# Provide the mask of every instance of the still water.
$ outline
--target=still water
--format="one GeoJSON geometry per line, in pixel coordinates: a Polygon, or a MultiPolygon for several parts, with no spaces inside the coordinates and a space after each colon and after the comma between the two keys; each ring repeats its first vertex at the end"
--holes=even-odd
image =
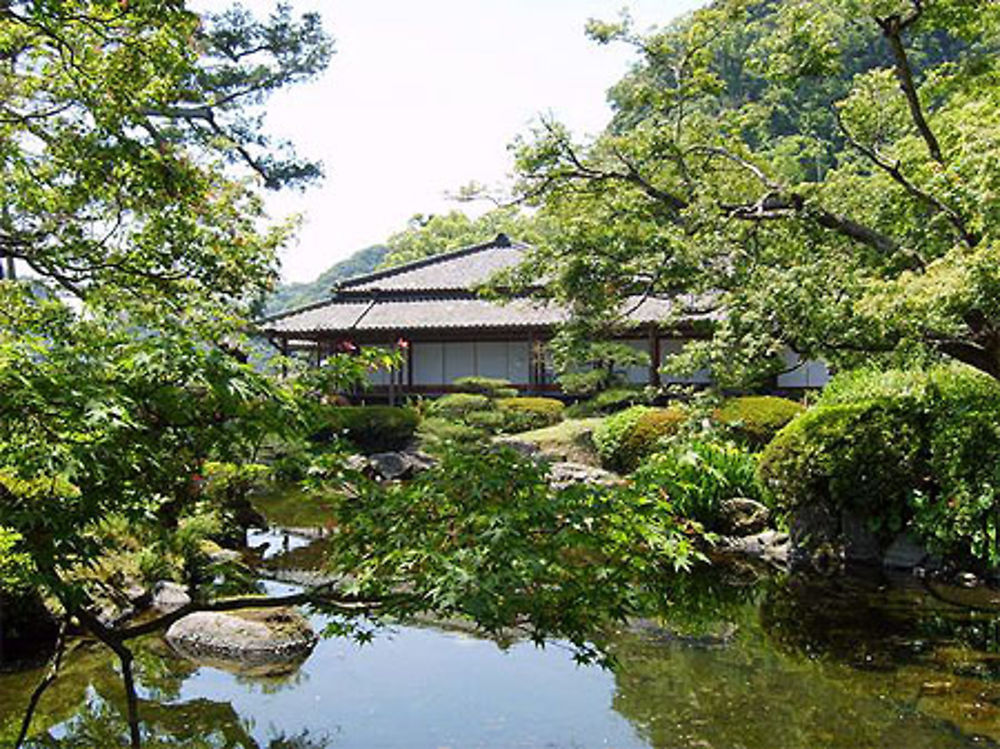
{"type": "MultiPolygon", "coordinates": [[[[323,639],[303,665],[277,673],[234,673],[181,660],[157,637],[141,643],[138,666],[146,746],[249,749],[552,747],[597,747],[677,749],[949,749],[1000,746],[1000,614],[1000,594],[923,585],[911,578],[762,576],[743,567],[720,566],[675,582],[675,610],[665,619],[642,623],[612,637],[610,645],[620,664],[615,672],[575,665],[568,651],[556,645],[542,650],[523,642],[502,651],[493,643],[436,627],[401,627],[364,647],[339,639],[323,639]]],[[[35,726],[33,747],[113,747],[122,741],[124,703],[114,664],[100,648],[81,641],[69,655],[63,675],[45,696],[35,726]]],[[[9,740],[39,671],[0,676],[0,741],[9,740]]]]}

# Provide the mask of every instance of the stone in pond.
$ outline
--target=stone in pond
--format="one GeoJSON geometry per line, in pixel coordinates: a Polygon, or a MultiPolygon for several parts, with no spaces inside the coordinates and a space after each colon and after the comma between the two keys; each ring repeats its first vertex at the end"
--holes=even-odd
{"type": "Polygon", "coordinates": [[[169,644],[182,655],[198,661],[231,661],[248,665],[283,663],[302,660],[311,652],[318,638],[309,623],[301,614],[290,608],[248,609],[231,612],[194,612],[173,623],[165,635],[169,644]]]}

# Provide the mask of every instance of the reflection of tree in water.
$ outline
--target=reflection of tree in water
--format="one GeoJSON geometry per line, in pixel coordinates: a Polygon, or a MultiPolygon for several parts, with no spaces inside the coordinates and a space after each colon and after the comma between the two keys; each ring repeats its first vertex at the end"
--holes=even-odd
{"type": "MultiPolygon", "coordinates": [[[[177,656],[160,637],[145,638],[136,650],[135,668],[139,683],[139,709],[144,747],[181,747],[197,749],[320,749],[329,746],[328,739],[304,732],[293,736],[277,735],[263,746],[251,734],[247,724],[235,711],[230,703],[201,699],[172,704],[181,695],[184,682],[199,669],[199,665],[177,656]]],[[[59,678],[44,697],[36,717],[36,730],[25,746],[37,749],[100,749],[129,746],[126,700],[120,673],[115,667],[113,654],[103,648],[81,643],[74,650],[59,678]]],[[[251,685],[266,694],[293,687],[302,679],[295,663],[257,673],[237,673],[237,681],[246,686],[251,685]]],[[[22,706],[10,705],[10,712],[0,709],[0,744],[5,745],[15,734],[22,706]]]]}
{"type": "Polygon", "coordinates": [[[746,749],[798,749],[809,746],[844,749],[862,746],[943,748],[999,746],[1000,721],[987,710],[974,717],[960,703],[971,702],[984,686],[981,680],[970,687],[959,679],[948,678],[955,695],[925,700],[920,692],[935,673],[911,668],[891,673],[853,668],[856,663],[906,663],[906,647],[927,647],[910,638],[917,635],[941,642],[955,622],[954,613],[930,606],[918,617],[917,610],[928,602],[914,599],[912,591],[887,589],[876,581],[860,582],[857,587],[843,580],[771,579],[755,586],[739,576],[716,572],[691,576],[673,585],[674,607],[662,626],[668,635],[646,632],[620,635],[611,645],[619,664],[613,708],[631,722],[643,738],[658,749],[689,747],[742,747],[746,749]],[[900,695],[906,703],[883,698],[888,694],[900,695]],[[690,634],[678,635],[675,621],[690,634]],[[873,648],[880,640],[890,641],[879,650],[873,648]],[[730,637],[712,637],[711,633],[728,632],[730,637]]]}
{"type": "MultiPolygon", "coordinates": [[[[307,731],[292,736],[280,734],[261,745],[251,734],[245,722],[229,703],[199,699],[179,704],[165,704],[154,701],[141,701],[143,746],[152,749],[182,748],[187,749],[325,749],[330,746],[329,738],[313,736],[307,731]]],[[[25,745],[30,749],[108,749],[129,746],[129,730],[124,710],[124,700],[108,699],[93,692],[83,707],[69,721],[42,735],[33,738],[25,745]]]]}
{"type": "Polygon", "coordinates": [[[760,606],[761,626],[776,646],[789,652],[829,658],[857,668],[874,669],[894,669],[906,664],[923,661],[935,646],[945,641],[976,651],[1000,653],[996,618],[979,615],[962,605],[951,605],[932,595],[921,582],[909,576],[888,578],[876,571],[864,576],[845,576],[825,577],[798,575],[789,577],[785,584],[770,587],[760,606]]]}

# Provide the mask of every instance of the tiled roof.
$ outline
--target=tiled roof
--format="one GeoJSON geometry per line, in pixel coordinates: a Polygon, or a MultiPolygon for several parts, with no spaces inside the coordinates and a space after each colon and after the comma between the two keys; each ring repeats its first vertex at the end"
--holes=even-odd
{"type": "MultiPolygon", "coordinates": [[[[565,309],[525,299],[516,299],[504,304],[468,297],[425,297],[408,299],[397,298],[364,302],[339,303],[333,302],[301,311],[276,320],[265,326],[268,332],[293,334],[377,331],[395,331],[462,328],[490,329],[547,327],[566,322],[569,317],[565,309]]],[[[627,300],[624,306],[629,321],[633,323],[651,323],[665,320],[671,313],[671,303],[661,299],[627,300]]]]}
{"type": "MultiPolygon", "coordinates": [[[[267,319],[261,324],[265,332],[285,336],[373,331],[402,331],[463,328],[490,329],[547,327],[566,322],[569,316],[565,309],[526,298],[515,299],[505,304],[489,301],[476,296],[469,291],[498,271],[513,266],[522,259],[525,246],[511,242],[502,235],[492,242],[425,259],[410,264],[345,281],[331,299],[267,319]]],[[[668,300],[632,298],[624,303],[622,312],[632,323],[656,323],[670,318],[674,306],[668,300]]],[[[685,316],[686,321],[712,319],[712,315],[685,316]]]]}
{"type": "Polygon", "coordinates": [[[429,257],[411,263],[347,280],[340,284],[338,290],[352,293],[370,291],[426,291],[467,290],[485,282],[498,271],[515,266],[522,261],[527,246],[512,242],[504,235],[500,235],[491,242],[429,257]]]}

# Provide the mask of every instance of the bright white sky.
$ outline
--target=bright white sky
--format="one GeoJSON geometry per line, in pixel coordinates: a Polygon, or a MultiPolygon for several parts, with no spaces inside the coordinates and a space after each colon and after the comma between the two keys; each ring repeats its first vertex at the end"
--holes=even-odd
{"type": "MultiPolygon", "coordinates": [[[[539,114],[554,114],[578,135],[599,132],[610,116],[604,91],[625,73],[634,55],[622,46],[598,46],[583,35],[587,18],[615,19],[626,2],[640,29],[663,24],[701,4],[700,0],[367,0],[292,0],[295,11],[318,10],[335,41],[336,54],[321,80],[277,94],[269,104],[268,131],[293,141],[303,155],[322,160],[328,175],[322,184],[303,193],[289,192],[268,199],[271,212],[279,216],[300,211],[306,218],[297,242],[286,249],[282,261],[285,281],[307,281],[356,250],[383,241],[416,213],[431,214],[463,207],[445,196],[472,181],[492,186],[505,184],[512,165],[507,146],[518,133],[526,133],[539,114]]],[[[247,4],[259,13],[271,7],[267,0],[253,0],[247,4]]],[[[223,0],[203,0],[202,7],[225,7],[223,0]]]]}

